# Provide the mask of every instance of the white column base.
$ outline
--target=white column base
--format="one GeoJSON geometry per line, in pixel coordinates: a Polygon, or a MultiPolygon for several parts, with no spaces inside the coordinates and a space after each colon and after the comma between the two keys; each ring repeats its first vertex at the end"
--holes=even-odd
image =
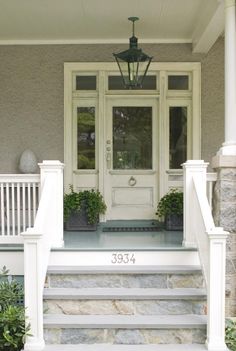
{"type": "Polygon", "coordinates": [[[220,149],[217,153],[219,155],[232,155],[232,156],[236,155],[236,142],[227,142],[223,143],[221,148],[220,149]]]}
{"type": "Polygon", "coordinates": [[[220,341],[219,343],[216,339],[214,342],[210,342],[206,341],[206,346],[207,350],[212,351],[229,351],[229,350],[224,342],[220,341]]]}
{"type": "Polygon", "coordinates": [[[45,346],[45,344],[44,340],[42,340],[37,342],[33,342],[31,343],[30,341],[25,343],[24,347],[24,351],[40,351],[44,350],[45,346]]]}

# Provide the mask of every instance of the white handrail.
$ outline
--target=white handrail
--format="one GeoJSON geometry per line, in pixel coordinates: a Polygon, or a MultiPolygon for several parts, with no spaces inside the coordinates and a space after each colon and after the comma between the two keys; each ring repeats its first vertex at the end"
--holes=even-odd
{"type": "Polygon", "coordinates": [[[0,174],[0,243],[11,244],[21,243],[23,242],[20,236],[21,232],[26,230],[27,227],[34,225],[35,216],[37,211],[39,195],[40,175],[26,174],[28,175],[18,174],[0,174]]]}
{"type": "Polygon", "coordinates": [[[41,171],[41,196],[35,222],[34,228],[28,228],[27,231],[22,233],[24,241],[24,269],[25,291],[25,298],[26,314],[31,326],[31,332],[32,336],[28,336],[23,350],[43,350],[45,345],[43,331],[43,291],[49,258],[50,253],[52,246],[63,246],[63,171],[64,165],[58,161],[45,161],[40,165],[41,171]]]}
{"type": "Polygon", "coordinates": [[[215,227],[210,207],[206,193],[206,170],[207,164],[202,161],[188,161],[183,165],[184,171],[184,220],[185,224],[184,233],[184,243],[186,246],[195,245],[198,247],[200,260],[201,262],[206,283],[207,291],[208,312],[207,317],[207,339],[206,343],[208,350],[227,350],[224,339],[225,335],[225,276],[226,244],[227,233],[221,227],[215,227]]]}

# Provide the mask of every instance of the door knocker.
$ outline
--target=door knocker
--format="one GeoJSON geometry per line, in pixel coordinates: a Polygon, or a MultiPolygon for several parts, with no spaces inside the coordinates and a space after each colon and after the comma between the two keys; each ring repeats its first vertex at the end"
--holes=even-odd
{"type": "Polygon", "coordinates": [[[128,182],[129,185],[131,186],[135,186],[137,182],[137,180],[132,176],[131,176],[128,182]]]}

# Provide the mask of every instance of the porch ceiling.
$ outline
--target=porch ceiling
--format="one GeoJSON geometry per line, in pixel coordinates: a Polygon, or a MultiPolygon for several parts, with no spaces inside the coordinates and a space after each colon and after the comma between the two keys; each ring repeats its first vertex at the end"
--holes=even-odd
{"type": "Polygon", "coordinates": [[[140,20],[136,27],[136,33],[141,43],[193,43],[194,52],[206,52],[223,32],[224,24],[223,0],[120,0],[6,0],[0,0],[0,44],[34,44],[77,43],[127,43],[131,32],[131,25],[126,19],[130,16],[139,16],[140,20]]]}

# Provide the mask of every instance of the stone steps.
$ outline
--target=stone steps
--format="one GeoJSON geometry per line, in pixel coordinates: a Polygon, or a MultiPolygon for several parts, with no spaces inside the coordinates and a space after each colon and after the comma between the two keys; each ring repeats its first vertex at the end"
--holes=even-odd
{"type": "Polygon", "coordinates": [[[149,350],[158,350],[159,344],[169,345],[168,350],[175,351],[170,345],[181,344],[186,345],[182,350],[188,350],[187,345],[191,344],[198,344],[196,350],[202,350],[201,344],[205,343],[206,333],[206,293],[200,266],[147,266],[86,266],[82,267],[72,266],[54,266],[49,267],[44,296],[45,313],[44,317],[45,339],[48,346],[55,346],[52,350],[56,350],[56,346],[62,344],[70,350],[76,345],[78,351],[82,350],[118,350],[117,345],[123,350],[149,350]]]}
{"type": "Polygon", "coordinates": [[[103,314],[107,315],[111,314],[116,315],[124,314],[125,315],[151,315],[155,314],[158,315],[167,314],[172,315],[181,314],[205,314],[206,308],[206,293],[204,289],[164,289],[138,288],[134,289],[130,288],[99,288],[77,289],[53,288],[44,290],[44,308],[47,314],[57,313],[58,314],[94,314],[99,315],[103,314]]]}

